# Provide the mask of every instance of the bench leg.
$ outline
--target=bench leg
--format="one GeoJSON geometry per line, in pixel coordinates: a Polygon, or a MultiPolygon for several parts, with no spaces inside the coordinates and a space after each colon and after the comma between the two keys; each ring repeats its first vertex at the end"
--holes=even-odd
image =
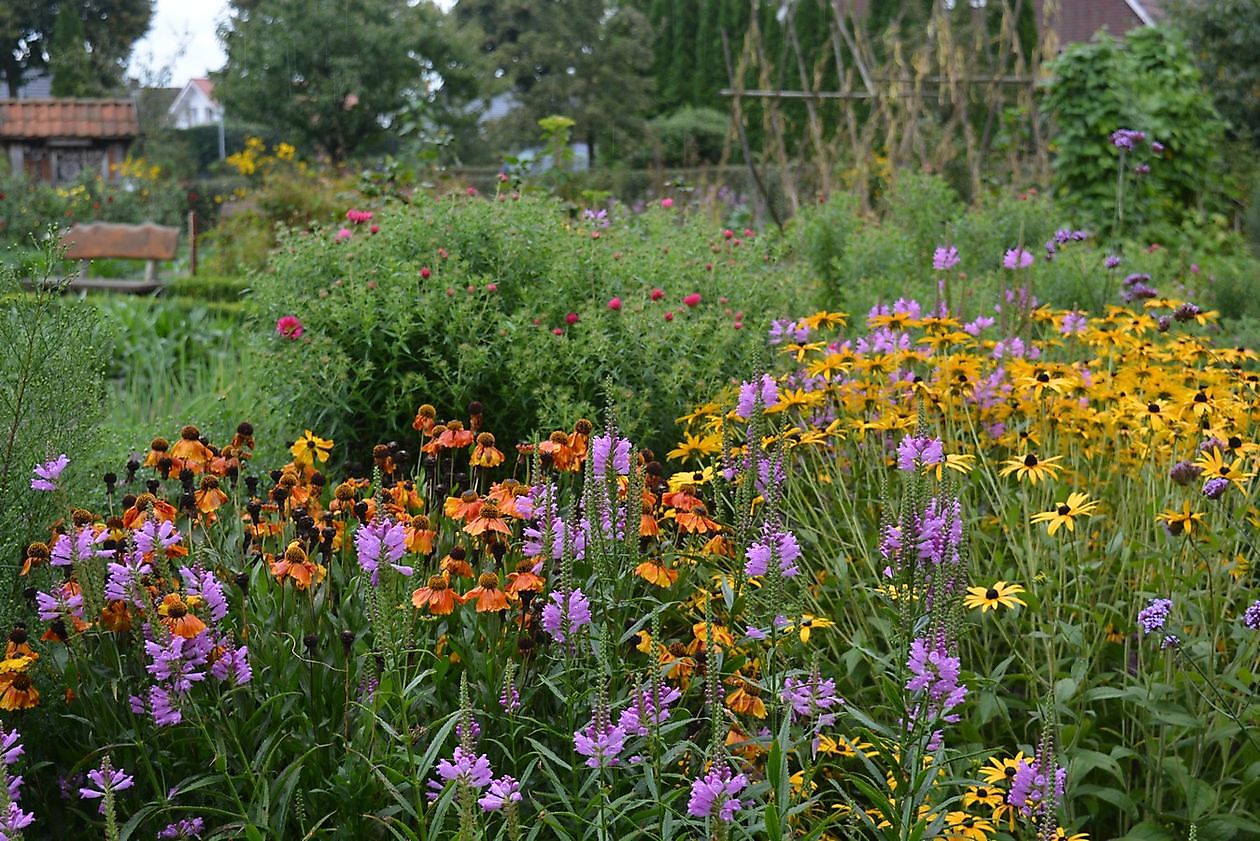
{"type": "Polygon", "coordinates": [[[79,268],[78,279],[84,280],[87,279],[89,272],[90,261],[86,259],[79,260],[79,268]]]}
{"type": "Polygon", "coordinates": [[[146,262],[145,279],[146,283],[156,283],[157,275],[157,260],[150,260],[146,262]]]}

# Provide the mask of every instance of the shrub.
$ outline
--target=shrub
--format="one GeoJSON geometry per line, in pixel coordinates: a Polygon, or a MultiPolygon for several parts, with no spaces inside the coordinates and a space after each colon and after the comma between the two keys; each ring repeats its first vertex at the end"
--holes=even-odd
{"type": "Polygon", "coordinates": [[[757,237],[712,229],[675,211],[656,210],[612,225],[594,214],[571,221],[551,199],[504,201],[444,197],[408,207],[389,206],[372,220],[381,233],[369,234],[368,224],[352,225],[343,243],[332,230],[286,233],[267,270],[252,278],[259,315],[254,334],[262,343],[269,381],[286,384],[285,406],[294,426],[315,426],[367,446],[408,423],[423,399],[448,412],[460,411],[472,399],[500,408],[493,425],[510,443],[578,414],[594,415],[608,397],[619,401],[624,428],[660,446],[672,424],[676,407],[752,365],[753,351],[743,339],[745,329],[761,330],[780,309],[812,295],[775,262],[775,248],[757,237]],[[295,342],[276,335],[277,318],[296,315],[304,328],[295,342]]]}

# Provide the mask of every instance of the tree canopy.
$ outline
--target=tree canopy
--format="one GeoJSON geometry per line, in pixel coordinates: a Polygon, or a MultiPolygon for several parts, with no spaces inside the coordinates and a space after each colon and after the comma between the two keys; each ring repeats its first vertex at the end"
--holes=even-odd
{"type": "Polygon", "coordinates": [[[276,126],[295,140],[314,146],[337,162],[379,140],[403,109],[413,110],[417,101],[449,103],[465,94],[471,82],[458,40],[451,37],[442,14],[430,2],[414,5],[387,0],[349,0],[333,3],[305,0],[231,0],[231,17],[219,33],[228,54],[225,69],[214,75],[217,97],[234,119],[276,126]]]}
{"type": "Polygon", "coordinates": [[[88,96],[108,95],[121,87],[132,46],[150,27],[154,0],[79,0],[73,3],[54,0],[21,0],[0,3],[0,71],[11,97],[16,97],[26,71],[56,70],[63,61],[69,63],[72,82],[67,95],[88,96]],[[54,40],[54,31],[59,25],[66,34],[54,40]],[[77,17],[82,30],[75,24],[71,17],[77,17]]]}

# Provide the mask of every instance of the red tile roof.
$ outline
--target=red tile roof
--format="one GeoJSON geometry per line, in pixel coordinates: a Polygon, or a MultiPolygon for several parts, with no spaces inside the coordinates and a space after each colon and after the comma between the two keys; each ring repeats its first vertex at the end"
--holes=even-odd
{"type": "Polygon", "coordinates": [[[140,134],[135,105],[131,100],[86,99],[0,100],[0,139],[94,138],[99,139],[132,138],[140,134]]]}
{"type": "Polygon", "coordinates": [[[208,98],[213,100],[213,92],[214,86],[212,81],[207,78],[195,78],[190,81],[208,98]]]}

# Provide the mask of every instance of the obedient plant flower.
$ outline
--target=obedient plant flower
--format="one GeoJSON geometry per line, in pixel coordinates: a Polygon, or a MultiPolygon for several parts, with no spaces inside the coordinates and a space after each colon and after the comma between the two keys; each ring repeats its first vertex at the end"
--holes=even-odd
{"type": "Polygon", "coordinates": [[[17,838],[25,828],[29,827],[34,821],[34,812],[25,812],[14,802],[10,802],[7,808],[0,813],[0,838],[6,839],[17,838]]]}
{"type": "Polygon", "coordinates": [[[745,774],[732,775],[731,771],[724,761],[716,761],[706,773],[692,782],[691,793],[688,803],[688,813],[695,818],[715,818],[725,823],[731,822],[736,812],[744,807],[737,796],[749,783],[745,774]]]}
{"type": "Polygon", "coordinates": [[[948,651],[944,637],[940,635],[931,641],[921,638],[915,639],[911,644],[907,667],[912,675],[906,684],[906,690],[924,695],[928,703],[918,700],[910,712],[911,721],[921,715],[926,715],[929,720],[941,719],[952,723],[958,720],[958,715],[949,712],[962,703],[968,692],[966,685],[960,683],[961,666],[959,658],[948,651]]]}
{"type": "Polygon", "coordinates": [[[902,439],[898,447],[898,457],[897,461],[898,469],[907,472],[913,472],[917,467],[928,468],[933,467],[941,462],[944,458],[942,441],[938,438],[923,436],[911,435],[902,439]]]}
{"type": "Polygon", "coordinates": [[[93,558],[104,558],[113,557],[114,550],[96,548],[110,537],[106,531],[96,531],[90,526],[82,526],[75,531],[73,538],[65,534],[59,535],[51,550],[50,565],[68,567],[77,562],[89,560],[93,558]]]}
{"type": "Polygon", "coordinates": [[[956,247],[952,246],[946,247],[939,247],[934,251],[932,267],[936,271],[947,271],[957,266],[960,261],[959,254],[956,247]]]}
{"type": "Polygon", "coordinates": [[[497,779],[491,781],[486,794],[477,800],[484,812],[499,811],[509,804],[520,802],[522,798],[519,781],[507,774],[497,779]]]}
{"type": "Polygon", "coordinates": [[[835,714],[832,710],[844,704],[844,700],[837,693],[834,679],[829,678],[824,680],[817,672],[812,672],[803,680],[795,676],[789,676],[785,681],[780,694],[785,703],[789,704],[793,712],[794,720],[817,720],[818,727],[826,727],[835,722],[835,714]]]}
{"type": "Polygon", "coordinates": [[[122,769],[114,770],[107,755],[99,769],[93,769],[87,773],[87,781],[96,787],[80,787],[79,796],[83,799],[101,799],[100,813],[108,815],[112,812],[113,796],[117,792],[131,788],[135,785],[134,777],[127,774],[122,769]]]}
{"type": "Polygon", "coordinates": [[[1002,263],[1003,267],[1010,270],[1023,269],[1030,267],[1034,261],[1033,255],[1029,252],[1021,248],[1015,248],[1005,252],[1002,263]]]}
{"type": "Polygon", "coordinates": [[[620,764],[619,754],[623,751],[626,734],[620,727],[612,725],[606,701],[599,699],[596,704],[592,717],[586,727],[574,732],[573,736],[575,752],[587,757],[585,764],[591,768],[603,768],[620,764]]]}
{"type": "Polygon", "coordinates": [[[801,549],[794,535],[790,532],[768,522],[763,524],[761,536],[746,549],[745,575],[754,576],[765,575],[769,569],[772,557],[777,558],[780,572],[786,579],[800,574],[795,562],[801,555],[801,549]]]}
{"type": "Polygon", "coordinates": [[[359,527],[355,536],[358,563],[362,569],[370,574],[372,586],[379,586],[380,566],[383,562],[405,576],[410,576],[415,572],[412,567],[399,564],[406,553],[406,531],[403,523],[384,518],[359,527]]]}
{"type": "Polygon", "coordinates": [[[173,839],[178,841],[190,839],[201,839],[205,830],[204,818],[196,817],[189,819],[182,819],[168,825],[158,833],[158,838],[166,841],[173,839]]]}
{"type": "Polygon", "coordinates": [[[757,382],[745,382],[741,385],[736,410],[736,414],[745,419],[750,419],[754,413],[758,395],[760,391],[762,410],[770,409],[778,403],[778,384],[772,375],[766,374],[757,382]]]}
{"type": "Polygon", "coordinates": [[[542,613],[542,623],[544,630],[558,642],[562,643],[572,639],[578,630],[591,624],[592,618],[589,601],[580,588],[575,588],[572,592],[554,591],[550,594],[551,603],[544,607],[542,613]]]}
{"type": "Polygon", "coordinates": [[[59,489],[57,483],[62,473],[68,465],[69,461],[68,457],[63,453],[57,457],[34,467],[34,475],[29,486],[34,490],[49,492],[59,489]]]}
{"type": "Polygon", "coordinates": [[[455,783],[469,786],[474,789],[480,789],[490,785],[493,775],[489,760],[485,754],[477,755],[467,751],[461,746],[456,746],[451,760],[442,759],[438,762],[437,773],[444,782],[430,781],[430,788],[439,791],[443,788],[445,783],[455,783]]]}
{"type": "Polygon", "coordinates": [[[658,727],[669,718],[671,705],[681,698],[681,691],[656,679],[645,686],[640,686],[632,693],[630,706],[621,713],[617,726],[628,735],[648,736],[653,728],[658,727]]]}
{"type": "Polygon", "coordinates": [[[610,464],[614,473],[623,476],[629,475],[630,469],[630,461],[631,442],[627,439],[616,437],[609,432],[591,439],[591,459],[593,472],[596,479],[603,480],[607,474],[610,464]]]}

